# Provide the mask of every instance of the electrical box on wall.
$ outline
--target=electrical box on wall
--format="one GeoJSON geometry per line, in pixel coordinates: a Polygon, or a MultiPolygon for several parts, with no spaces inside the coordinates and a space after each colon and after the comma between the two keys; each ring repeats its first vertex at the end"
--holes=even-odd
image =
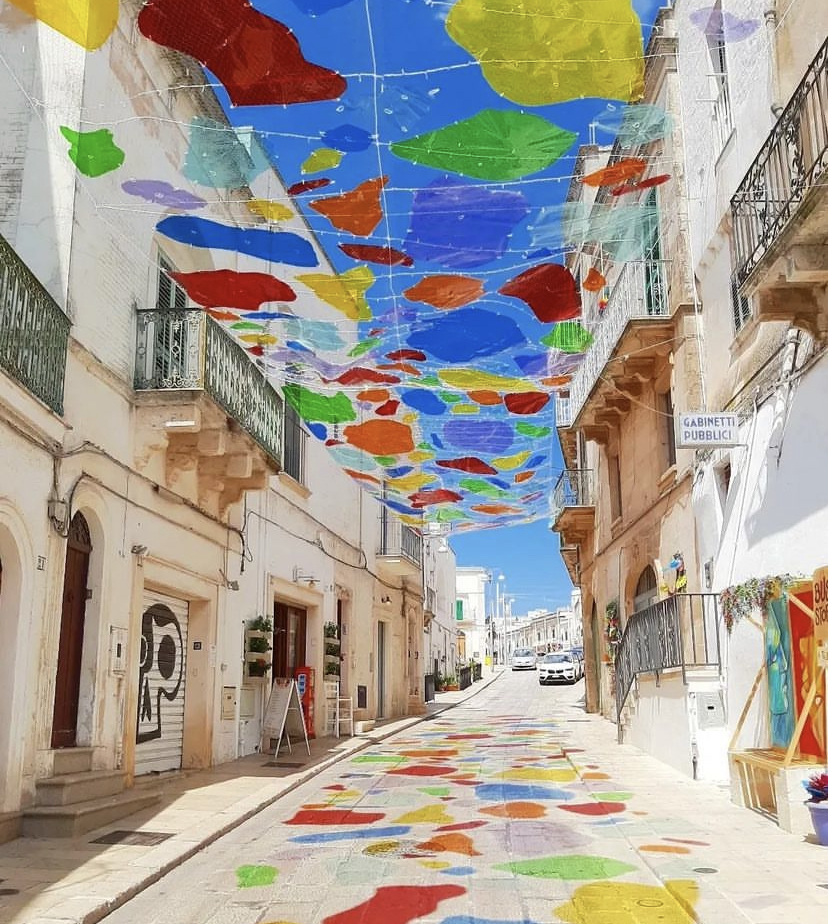
{"type": "Polygon", "coordinates": [[[698,730],[704,730],[723,727],[725,723],[725,712],[721,694],[717,692],[696,692],[695,696],[698,730]]]}
{"type": "Polygon", "coordinates": [[[114,674],[125,674],[126,668],[127,630],[119,627],[110,626],[109,665],[110,672],[114,674]]]}
{"type": "Polygon", "coordinates": [[[233,720],[235,717],[235,712],[237,699],[236,695],[237,689],[235,686],[225,686],[222,691],[221,710],[221,720],[233,720]]]}

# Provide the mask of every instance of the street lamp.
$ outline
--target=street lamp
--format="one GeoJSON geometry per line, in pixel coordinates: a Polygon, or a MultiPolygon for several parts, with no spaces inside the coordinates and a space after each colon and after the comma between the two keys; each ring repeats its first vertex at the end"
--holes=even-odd
{"type": "Polygon", "coordinates": [[[502,666],[505,662],[505,584],[506,578],[504,574],[500,573],[497,578],[496,591],[497,595],[496,600],[496,609],[497,617],[500,622],[501,629],[500,642],[499,646],[500,652],[499,659],[502,666]]]}

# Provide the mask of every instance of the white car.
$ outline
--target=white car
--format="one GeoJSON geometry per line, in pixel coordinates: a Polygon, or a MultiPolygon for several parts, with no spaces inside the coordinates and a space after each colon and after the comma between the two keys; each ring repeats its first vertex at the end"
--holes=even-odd
{"type": "Polygon", "coordinates": [[[540,663],[538,679],[540,685],[562,680],[573,683],[580,679],[582,675],[581,660],[569,652],[554,652],[544,656],[540,663]]]}
{"type": "Polygon", "coordinates": [[[513,671],[523,669],[527,669],[536,670],[537,666],[537,658],[535,652],[531,649],[525,648],[521,648],[515,650],[511,658],[511,668],[513,671]]]}

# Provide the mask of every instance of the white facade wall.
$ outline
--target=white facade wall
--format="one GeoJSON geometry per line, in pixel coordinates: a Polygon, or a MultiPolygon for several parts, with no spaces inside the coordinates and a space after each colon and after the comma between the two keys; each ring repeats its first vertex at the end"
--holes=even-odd
{"type": "Polygon", "coordinates": [[[491,641],[487,619],[492,616],[494,607],[490,591],[491,585],[491,575],[486,569],[475,567],[457,567],[456,572],[456,599],[462,602],[463,620],[457,623],[458,629],[464,633],[466,658],[476,660],[492,666],[491,658],[492,654],[491,641]]]}
{"type": "MultiPolygon", "coordinates": [[[[445,551],[441,550],[441,540],[429,539],[424,542],[424,586],[435,590],[436,610],[434,617],[426,628],[424,652],[425,656],[424,673],[439,673],[443,676],[457,675],[460,657],[458,621],[456,617],[456,557],[454,551],[445,543],[445,551]]],[[[466,659],[472,656],[467,652],[466,659]]]]}
{"type": "MultiPolygon", "coordinates": [[[[62,417],[50,411],[8,375],[0,371],[0,638],[0,838],[6,812],[14,815],[34,802],[36,782],[54,772],[51,733],[66,543],[46,515],[49,497],[64,499],[87,519],[92,537],[76,744],[93,748],[92,768],[133,771],[144,589],[162,593],[189,603],[189,625],[182,767],[195,769],[234,758],[259,747],[263,684],[256,690],[257,711],[242,718],[243,621],[272,611],[276,599],[308,608],[307,659],[317,672],[317,727],[321,727],[322,624],[336,620],[339,600],[343,616],[342,694],[367,689],[364,719],[407,715],[423,697],[422,573],[394,574],[379,559],[379,506],[340,471],[321,444],[308,440],[304,488],[283,475],[271,479],[271,487],[217,514],[198,508],[181,486],[165,483],[165,436],[139,428],[132,383],[135,348],[135,310],[155,305],[158,246],[183,271],[218,268],[267,270],[275,268],[228,253],[214,266],[210,253],[157,238],[153,229],[165,210],[137,198],[125,206],[120,184],[128,179],[161,179],[214,201],[209,216],[229,223],[258,221],[242,203],[251,191],[208,192],[189,183],[180,171],[187,148],[186,126],[194,115],[222,116],[210,92],[168,89],[183,82],[172,57],[140,36],[132,25],[138,0],[123,0],[119,28],[105,47],[91,54],[9,6],[0,18],[0,93],[4,106],[0,136],[0,231],[72,321],[62,417]],[[78,174],[59,125],[88,130],[110,126],[127,157],[123,168],[93,180],[78,174]],[[385,694],[381,714],[378,707],[378,623],[385,624],[385,694]],[[109,651],[113,629],[126,641],[126,671],[114,670],[109,651]],[[221,717],[226,687],[235,695],[235,713],[221,717]],[[294,567],[316,576],[318,581],[295,580],[294,567]]],[[[334,318],[344,339],[356,337],[356,327],[298,285],[302,316],[334,318]]],[[[285,191],[274,171],[253,182],[253,195],[281,199],[285,191]]],[[[453,610],[453,580],[440,572],[441,606],[453,610]]],[[[299,270],[279,267],[277,274],[289,282],[299,270]]],[[[307,233],[299,217],[282,227],[307,233]]]]}

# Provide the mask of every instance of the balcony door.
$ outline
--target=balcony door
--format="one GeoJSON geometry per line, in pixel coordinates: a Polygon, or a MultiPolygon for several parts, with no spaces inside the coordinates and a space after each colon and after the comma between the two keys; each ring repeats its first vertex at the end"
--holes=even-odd
{"type": "Polygon", "coordinates": [[[89,560],[92,549],[88,525],[82,514],[76,512],[70,524],[66,554],[52,727],[51,748],[70,748],[76,746],[76,733],[80,687],[89,560]]]}
{"type": "Polygon", "coordinates": [[[652,189],[648,194],[645,200],[644,279],[646,311],[648,315],[660,315],[666,313],[664,286],[662,271],[657,197],[656,190],[652,189]]]}

